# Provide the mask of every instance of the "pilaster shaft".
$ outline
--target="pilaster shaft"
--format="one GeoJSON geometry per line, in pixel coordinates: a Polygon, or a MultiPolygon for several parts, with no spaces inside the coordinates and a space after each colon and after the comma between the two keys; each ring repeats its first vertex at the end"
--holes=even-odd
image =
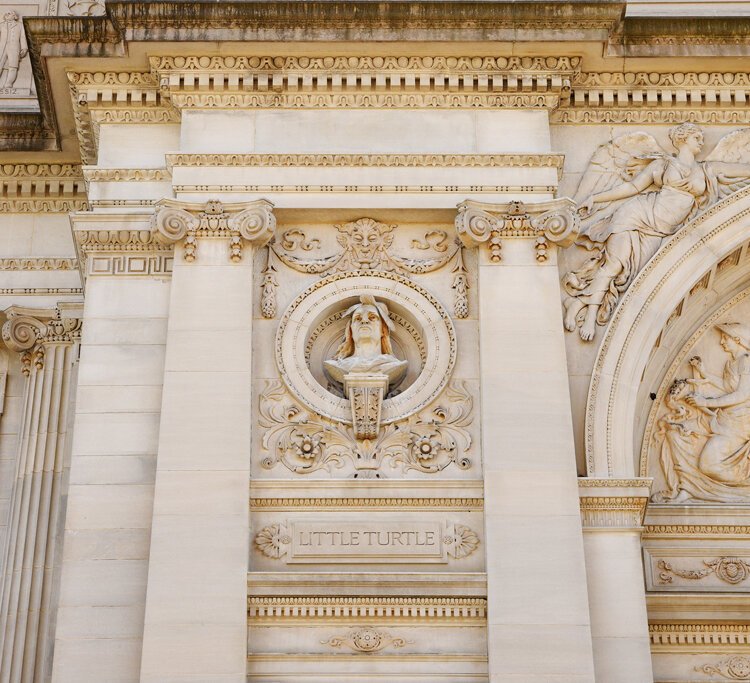
{"type": "Polygon", "coordinates": [[[77,356],[76,346],[80,336],[81,320],[71,317],[61,318],[52,311],[37,311],[15,307],[6,312],[8,319],[2,330],[3,339],[10,350],[20,353],[26,381],[17,463],[17,472],[11,504],[11,523],[4,561],[5,572],[0,605],[0,682],[9,683],[41,683],[48,680],[52,605],[51,596],[60,520],[63,513],[62,480],[67,439],[68,412],[72,368],[77,356]]]}
{"type": "Polygon", "coordinates": [[[504,205],[483,205],[470,201],[460,206],[456,222],[459,235],[467,245],[481,245],[479,256],[480,345],[482,442],[485,489],[489,660],[490,682],[593,683],[594,674],[582,534],[578,500],[573,436],[555,243],[567,243],[576,236],[578,224],[568,199],[537,205],[514,202],[504,205]]]}
{"type": "Polygon", "coordinates": [[[641,530],[651,485],[651,479],[616,480],[604,479],[579,479],[579,490],[585,552],[595,670],[597,683],[652,683],[653,679],[641,551],[641,530]]]}
{"type": "Polygon", "coordinates": [[[263,245],[273,234],[274,218],[266,201],[231,207],[212,202],[205,206],[170,204],[156,215],[157,230],[167,222],[178,227],[171,295],[157,465],[140,682],[146,683],[212,680],[245,683],[247,650],[246,586],[249,545],[248,524],[250,463],[253,272],[252,247],[263,245]]]}

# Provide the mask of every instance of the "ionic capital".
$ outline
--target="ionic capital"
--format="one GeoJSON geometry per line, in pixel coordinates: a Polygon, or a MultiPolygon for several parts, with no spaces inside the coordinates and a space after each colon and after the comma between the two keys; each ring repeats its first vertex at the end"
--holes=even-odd
{"type": "Polygon", "coordinates": [[[264,246],[273,236],[276,223],[272,204],[264,199],[251,202],[226,204],[218,200],[210,200],[204,204],[165,199],[158,205],[152,221],[152,229],[157,240],[165,244],[174,243],[184,239],[184,259],[189,262],[197,259],[197,238],[230,237],[229,259],[236,263],[241,260],[243,247],[246,243],[258,247],[264,246]]]}
{"type": "Polygon", "coordinates": [[[21,354],[22,369],[25,375],[29,374],[31,362],[39,369],[43,369],[45,356],[45,346],[54,343],[72,343],[80,339],[82,320],[76,317],[63,317],[57,309],[39,309],[13,306],[5,310],[6,321],[2,327],[2,337],[7,349],[21,354]]]}
{"type": "Polygon", "coordinates": [[[514,201],[503,204],[491,204],[468,200],[459,204],[455,224],[458,235],[466,247],[475,247],[486,243],[490,251],[490,262],[499,263],[502,259],[502,241],[507,238],[526,238],[533,241],[537,261],[542,262],[546,261],[548,256],[547,251],[550,242],[561,247],[571,246],[578,235],[580,224],[578,216],[575,212],[575,205],[570,199],[564,198],[543,203],[529,204],[519,201],[514,201]]]}

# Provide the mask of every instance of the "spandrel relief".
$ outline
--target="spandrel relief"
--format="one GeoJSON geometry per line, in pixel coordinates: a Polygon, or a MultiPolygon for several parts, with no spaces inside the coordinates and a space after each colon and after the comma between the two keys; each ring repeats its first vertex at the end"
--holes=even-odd
{"type": "Polygon", "coordinates": [[[578,245],[589,251],[589,257],[563,277],[565,326],[569,332],[577,331],[583,341],[592,341],[598,328],[609,321],[621,297],[644,266],[664,242],[701,211],[750,182],[750,129],[741,129],[724,136],[703,161],[698,160],[704,145],[702,129],[694,124],[687,123],[674,127],[669,134],[669,139],[676,153],[668,153],[653,136],[645,132],[627,133],[599,147],[592,157],[575,196],[582,219],[578,245]]]}
{"type": "Polygon", "coordinates": [[[750,324],[729,320],[715,325],[696,345],[696,350],[683,365],[687,370],[671,382],[658,413],[649,458],[652,468],[658,461],[664,485],[653,497],[655,503],[750,503],[750,324]]]}

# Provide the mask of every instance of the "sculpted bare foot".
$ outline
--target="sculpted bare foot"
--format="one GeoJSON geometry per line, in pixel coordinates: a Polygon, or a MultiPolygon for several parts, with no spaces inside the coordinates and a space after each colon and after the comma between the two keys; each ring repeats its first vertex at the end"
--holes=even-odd
{"type": "Polygon", "coordinates": [[[587,342],[593,340],[596,332],[596,319],[597,307],[593,306],[589,306],[586,312],[585,318],[580,330],[580,336],[582,340],[587,342]]]}
{"type": "Polygon", "coordinates": [[[564,321],[564,326],[567,331],[571,332],[575,330],[577,326],[577,320],[578,316],[584,305],[578,300],[573,298],[569,298],[564,303],[565,310],[564,321]]]}

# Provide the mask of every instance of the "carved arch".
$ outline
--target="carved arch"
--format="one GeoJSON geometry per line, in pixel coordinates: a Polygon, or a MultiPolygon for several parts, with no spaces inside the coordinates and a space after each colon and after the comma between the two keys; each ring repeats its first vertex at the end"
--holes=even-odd
{"type": "Polygon", "coordinates": [[[711,272],[729,256],[743,248],[750,238],[750,188],[745,188],[718,203],[686,225],[662,247],[638,275],[622,299],[607,327],[593,368],[586,409],[585,440],[587,475],[591,477],[638,477],[640,444],[636,442],[635,421],[638,403],[646,392],[641,381],[665,327],[702,281],[707,282],[711,272]]]}

